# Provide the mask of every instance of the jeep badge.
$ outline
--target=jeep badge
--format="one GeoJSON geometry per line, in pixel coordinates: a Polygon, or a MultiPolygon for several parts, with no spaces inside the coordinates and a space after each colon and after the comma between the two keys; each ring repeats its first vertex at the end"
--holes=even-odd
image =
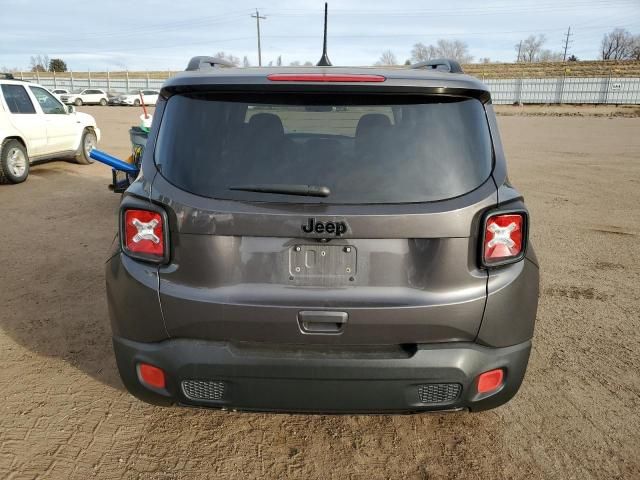
{"type": "Polygon", "coordinates": [[[320,222],[313,218],[309,218],[307,224],[303,224],[301,227],[303,232],[308,234],[311,233],[316,233],[320,234],[323,233],[332,234],[338,237],[347,232],[347,226],[345,222],[320,222]]]}

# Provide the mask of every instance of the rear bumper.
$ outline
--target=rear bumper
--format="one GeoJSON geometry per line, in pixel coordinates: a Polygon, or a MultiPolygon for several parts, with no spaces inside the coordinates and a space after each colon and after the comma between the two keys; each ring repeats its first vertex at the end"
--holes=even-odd
{"type": "Polygon", "coordinates": [[[184,339],[173,339],[155,343],[140,343],[114,336],[114,348],[121,377],[127,389],[138,398],[152,404],[168,406],[174,404],[255,411],[325,413],[405,413],[425,411],[467,409],[478,411],[497,407],[510,400],[517,392],[525,374],[531,347],[531,341],[505,348],[491,348],[472,343],[458,343],[419,345],[413,350],[368,349],[328,351],[301,346],[266,347],[255,344],[235,344],[184,339]],[[476,392],[476,379],[479,374],[497,368],[504,368],[506,381],[496,393],[482,396],[476,392]],[[141,361],[162,368],[166,375],[166,389],[156,389],[145,386],[139,379],[137,366],[141,361]],[[424,392],[446,399],[430,403],[424,392]],[[197,395],[187,387],[195,382],[199,386],[197,395]],[[445,386],[434,388],[432,384],[459,385],[453,388],[445,386]]]}

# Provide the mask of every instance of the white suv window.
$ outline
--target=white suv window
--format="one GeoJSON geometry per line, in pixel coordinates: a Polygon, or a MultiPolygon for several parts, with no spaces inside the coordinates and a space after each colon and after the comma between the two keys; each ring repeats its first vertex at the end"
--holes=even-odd
{"type": "Polygon", "coordinates": [[[16,114],[36,114],[35,108],[26,90],[22,85],[8,84],[2,84],[1,89],[10,112],[16,114]]]}
{"type": "Polygon", "coordinates": [[[40,104],[42,109],[45,114],[66,114],[66,110],[58,100],[54,96],[44,89],[39,87],[31,86],[30,88],[36,98],[40,104]]]}

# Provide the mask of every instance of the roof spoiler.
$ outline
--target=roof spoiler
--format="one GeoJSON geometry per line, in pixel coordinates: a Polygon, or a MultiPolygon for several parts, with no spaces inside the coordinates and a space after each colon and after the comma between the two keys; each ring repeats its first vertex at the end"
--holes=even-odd
{"type": "Polygon", "coordinates": [[[462,68],[459,62],[455,60],[449,59],[434,59],[416,63],[410,66],[411,69],[429,69],[443,71],[450,73],[464,73],[462,68]]]}
{"type": "Polygon", "coordinates": [[[201,70],[205,68],[213,68],[217,66],[222,67],[235,67],[234,64],[224,59],[218,57],[202,56],[194,56],[189,62],[187,66],[186,71],[196,71],[201,70]]]}

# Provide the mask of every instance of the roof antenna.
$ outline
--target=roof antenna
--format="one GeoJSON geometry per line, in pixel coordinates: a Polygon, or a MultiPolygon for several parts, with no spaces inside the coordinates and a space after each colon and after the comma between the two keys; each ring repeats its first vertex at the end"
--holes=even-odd
{"type": "Polygon", "coordinates": [[[324,34],[323,49],[323,53],[321,58],[317,64],[317,66],[332,66],[327,54],[327,18],[328,6],[327,2],[325,2],[324,25],[324,34]]]}

